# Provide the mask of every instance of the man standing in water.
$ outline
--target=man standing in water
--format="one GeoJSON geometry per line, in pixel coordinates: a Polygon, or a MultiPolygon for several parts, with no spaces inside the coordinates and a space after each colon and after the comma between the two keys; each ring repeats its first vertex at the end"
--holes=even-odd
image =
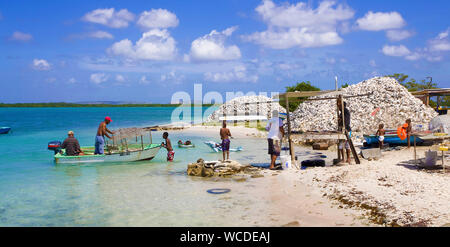
{"type": "Polygon", "coordinates": [[[283,122],[282,121],[279,117],[279,113],[276,109],[272,113],[272,117],[268,122],[266,128],[267,131],[269,131],[267,138],[268,138],[268,152],[271,157],[271,163],[269,169],[274,170],[275,168],[275,162],[278,156],[280,156],[280,147],[278,146],[274,146],[274,139],[276,140],[280,140],[283,138],[284,134],[283,122]]]}
{"type": "Polygon", "coordinates": [[[173,162],[174,158],[174,154],[175,154],[172,147],[170,139],[168,138],[169,134],[168,132],[164,132],[163,135],[163,139],[165,139],[166,143],[162,142],[161,145],[161,146],[166,148],[168,153],[167,154],[167,161],[172,162],[173,162]]]}
{"type": "Polygon", "coordinates": [[[111,139],[111,136],[108,135],[108,133],[113,134],[115,133],[106,128],[106,125],[113,121],[111,119],[108,115],[103,122],[101,122],[98,128],[95,141],[95,150],[94,154],[104,154],[104,145],[105,141],[104,140],[104,136],[105,136],[111,139]]]}
{"type": "Polygon", "coordinates": [[[227,157],[227,160],[229,160],[229,156],[230,142],[229,137],[232,138],[230,130],[227,128],[226,127],[226,122],[224,119],[222,126],[222,127],[220,130],[220,136],[222,140],[222,144],[221,144],[223,155],[223,160],[225,160],[225,153],[227,157]]]}

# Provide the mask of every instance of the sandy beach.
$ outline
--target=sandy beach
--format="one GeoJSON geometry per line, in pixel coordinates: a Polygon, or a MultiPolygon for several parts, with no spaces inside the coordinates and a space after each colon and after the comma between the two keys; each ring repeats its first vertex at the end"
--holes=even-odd
{"type": "MultiPolygon", "coordinates": [[[[249,225],[255,225],[285,226],[441,226],[450,224],[450,188],[442,185],[450,183],[450,172],[443,174],[442,170],[427,170],[419,169],[413,164],[414,155],[413,148],[408,149],[404,146],[401,150],[389,151],[382,151],[382,159],[369,161],[361,158],[361,164],[354,164],[348,165],[308,168],[304,170],[293,169],[280,171],[263,170],[264,177],[251,179],[253,190],[248,196],[257,197],[269,205],[270,210],[266,210],[262,221],[261,214],[252,214],[253,210],[248,210],[249,225]]],[[[262,138],[262,145],[266,145],[264,140],[266,133],[255,128],[248,128],[241,126],[229,126],[234,138],[262,138]]],[[[218,132],[218,126],[190,126],[188,130],[194,132],[218,132]]],[[[320,151],[327,156],[327,164],[337,155],[335,150],[320,151]]],[[[418,157],[424,157],[424,153],[430,147],[417,147],[418,157]]],[[[312,147],[296,146],[296,152],[302,150],[312,150],[312,147]]],[[[239,184],[234,183],[234,187],[244,187],[245,183],[239,184]]]]}

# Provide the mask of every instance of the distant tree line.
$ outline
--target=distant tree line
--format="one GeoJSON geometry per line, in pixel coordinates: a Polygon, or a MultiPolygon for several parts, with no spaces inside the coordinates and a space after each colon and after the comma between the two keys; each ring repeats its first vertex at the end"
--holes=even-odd
{"type": "MultiPolygon", "coordinates": [[[[4,103],[0,103],[0,107],[177,107],[182,105],[180,104],[80,104],[74,103],[58,102],[56,103],[10,103],[12,104],[4,103]]],[[[203,104],[203,106],[207,106],[206,107],[214,105],[215,104],[203,104]]],[[[199,105],[195,104],[191,104],[191,106],[201,106],[199,105]]]]}

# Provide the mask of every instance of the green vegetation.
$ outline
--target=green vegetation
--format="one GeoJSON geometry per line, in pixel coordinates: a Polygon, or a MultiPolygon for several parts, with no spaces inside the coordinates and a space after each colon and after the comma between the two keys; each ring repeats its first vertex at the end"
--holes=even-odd
{"type": "MultiPolygon", "coordinates": [[[[312,86],[310,81],[304,81],[302,82],[297,84],[293,86],[290,86],[286,87],[286,92],[305,91],[320,91],[320,88],[313,86],[312,86]]],[[[300,98],[297,100],[293,100],[292,103],[290,98],[289,106],[289,110],[292,112],[296,110],[299,104],[300,104],[308,98],[306,97],[302,97],[304,98],[300,98]]],[[[281,106],[286,107],[285,101],[283,100],[279,102],[281,106]]]]}
{"type": "Polygon", "coordinates": [[[342,85],[341,88],[346,88],[350,85],[347,83],[346,83],[342,85]]]}
{"type": "Polygon", "coordinates": [[[409,76],[402,73],[396,73],[392,75],[386,75],[387,77],[391,77],[396,79],[399,83],[405,87],[411,92],[418,91],[426,89],[433,89],[437,88],[437,83],[433,83],[431,77],[426,77],[431,79],[429,81],[423,80],[419,81],[421,82],[416,82],[415,78],[410,78],[409,76]]]}
{"type": "MultiPolygon", "coordinates": [[[[396,79],[400,84],[407,88],[409,92],[422,91],[420,90],[431,89],[437,89],[438,87],[437,83],[433,82],[431,77],[427,77],[428,81],[424,79],[419,82],[417,82],[414,78],[410,78],[409,76],[402,73],[396,73],[392,75],[386,75],[387,77],[391,77],[396,79]]],[[[446,97],[441,97],[440,101],[440,105],[445,106],[449,106],[450,102],[450,96],[444,96],[446,97]]],[[[437,105],[436,101],[430,99],[430,106],[432,107],[436,107],[437,105]]]]}
{"type": "MultiPolygon", "coordinates": [[[[0,103],[0,107],[177,107],[182,105],[180,104],[82,104],[72,103],[58,102],[56,103],[14,103],[10,104],[4,103],[0,103]]],[[[203,104],[203,106],[210,107],[208,106],[212,106],[215,104],[203,104]]],[[[199,106],[201,105],[195,104],[191,104],[192,108],[194,106],[199,106]]]]}

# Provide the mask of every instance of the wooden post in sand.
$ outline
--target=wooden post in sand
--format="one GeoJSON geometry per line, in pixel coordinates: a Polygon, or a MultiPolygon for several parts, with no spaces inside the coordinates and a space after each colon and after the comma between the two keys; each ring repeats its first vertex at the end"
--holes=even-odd
{"type": "Polygon", "coordinates": [[[286,105],[287,118],[288,132],[288,138],[289,148],[291,159],[291,164],[295,164],[295,155],[294,148],[292,144],[291,133],[291,124],[290,120],[289,103],[288,96],[287,94],[285,95],[286,105]]]}
{"type": "MultiPolygon", "coordinates": [[[[249,103],[245,103],[245,116],[249,116],[249,103]]],[[[249,120],[247,120],[249,119],[245,120],[245,127],[249,127],[249,120]]]]}
{"type": "MultiPolygon", "coordinates": [[[[257,105],[257,116],[261,115],[260,114],[260,103],[258,100],[257,105]]],[[[257,122],[257,126],[259,129],[260,125],[260,121],[258,118],[257,122]]]]}
{"type": "MultiPolygon", "coordinates": [[[[234,105],[234,116],[236,117],[237,115],[237,105],[235,100],[234,105]]],[[[237,121],[235,117],[234,124],[234,126],[237,126],[237,121]]]]}
{"type": "MultiPolygon", "coordinates": [[[[336,102],[337,106],[336,104],[337,108],[336,107],[337,111],[337,125],[339,131],[339,116],[340,118],[339,111],[339,107],[338,105],[339,97],[338,97],[336,102]]],[[[339,150],[339,145],[341,141],[342,140],[338,139],[337,148],[337,150],[338,156],[337,156],[339,161],[343,160],[344,157],[343,156],[341,160],[341,154],[339,150]]]]}

